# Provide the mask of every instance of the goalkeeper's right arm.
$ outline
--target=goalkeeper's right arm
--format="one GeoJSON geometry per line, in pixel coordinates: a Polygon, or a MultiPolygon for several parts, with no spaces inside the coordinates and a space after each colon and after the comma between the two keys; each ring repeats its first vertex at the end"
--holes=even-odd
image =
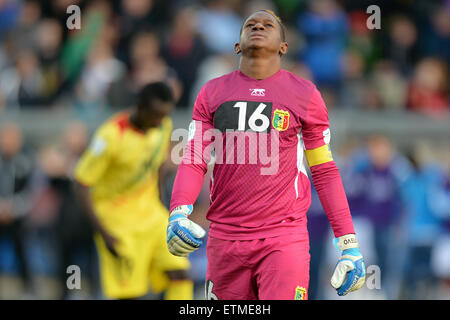
{"type": "Polygon", "coordinates": [[[167,242],[169,250],[172,254],[179,256],[186,256],[191,252],[199,248],[202,243],[201,239],[205,236],[206,232],[197,224],[188,219],[193,209],[193,205],[201,191],[204,176],[207,171],[207,163],[209,159],[204,159],[203,155],[209,152],[204,152],[207,145],[202,139],[204,132],[212,127],[209,123],[200,121],[192,120],[190,127],[190,138],[186,146],[182,161],[179,165],[173,188],[170,209],[169,225],[167,231],[167,242]]]}

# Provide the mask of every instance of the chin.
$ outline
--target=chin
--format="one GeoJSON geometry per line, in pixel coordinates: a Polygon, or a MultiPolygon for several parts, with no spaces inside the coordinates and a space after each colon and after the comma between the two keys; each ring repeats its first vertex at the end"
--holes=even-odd
{"type": "Polygon", "coordinates": [[[263,49],[267,47],[264,42],[260,41],[249,41],[249,43],[247,44],[245,49],[250,50],[248,49],[252,50],[259,49],[263,49]]]}

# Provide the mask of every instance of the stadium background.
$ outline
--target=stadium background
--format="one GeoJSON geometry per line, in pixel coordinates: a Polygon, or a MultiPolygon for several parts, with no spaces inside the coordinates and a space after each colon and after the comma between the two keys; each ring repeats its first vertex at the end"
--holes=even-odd
{"type": "MultiPolygon", "coordinates": [[[[289,52],[284,58],[284,68],[313,81],[319,88],[328,107],[332,126],[332,148],[343,178],[366,264],[379,266],[381,271],[381,289],[364,288],[344,299],[450,299],[450,198],[449,194],[450,134],[449,117],[450,1],[403,0],[383,1],[287,0],[245,1],[233,0],[165,1],[161,0],[69,1],[65,0],[37,1],[0,0],[0,160],[6,152],[15,153],[26,169],[21,174],[25,185],[20,192],[9,192],[8,172],[0,171],[0,212],[6,200],[16,202],[14,217],[0,213],[0,299],[102,299],[90,231],[70,190],[70,171],[95,128],[111,114],[132,105],[136,91],[148,81],[166,80],[180,99],[173,114],[174,128],[188,128],[193,102],[200,87],[211,78],[230,72],[237,67],[238,59],[232,50],[244,17],[258,9],[272,9],[280,15],[287,28],[289,52]],[[67,277],[66,268],[70,263],[81,266],[82,290],[65,291],[67,277]],[[66,8],[73,3],[81,7],[81,30],[68,30],[66,8]],[[381,8],[381,30],[368,30],[366,7],[375,3],[381,8]]],[[[312,254],[310,297],[316,299],[338,299],[328,282],[337,257],[328,223],[315,193],[308,214],[312,254]]],[[[202,299],[206,258],[204,248],[191,255],[193,277],[196,284],[196,298],[202,299]]],[[[198,220],[208,207],[208,177],[195,209],[198,220]]],[[[177,165],[172,164],[170,178],[165,182],[168,200],[177,165]]],[[[376,267],[375,272],[369,283],[376,287],[376,267]]]]}

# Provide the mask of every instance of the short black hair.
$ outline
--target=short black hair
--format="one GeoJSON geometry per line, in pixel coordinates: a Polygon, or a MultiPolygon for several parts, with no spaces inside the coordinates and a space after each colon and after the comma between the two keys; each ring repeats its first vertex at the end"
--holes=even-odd
{"type": "Polygon", "coordinates": [[[146,108],[152,106],[152,100],[159,100],[165,102],[174,102],[173,94],[171,89],[166,83],[162,82],[153,82],[144,86],[139,92],[137,98],[137,106],[146,108]]]}
{"type": "MultiPolygon", "coordinates": [[[[286,29],[280,17],[275,14],[272,10],[266,9],[264,10],[258,10],[253,13],[252,14],[252,15],[258,12],[264,12],[270,14],[277,22],[281,28],[281,37],[283,42],[286,42],[287,37],[286,36],[286,29]]],[[[244,27],[245,21],[247,21],[250,16],[244,20],[244,22],[241,27],[240,31],[240,35],[241,35],[244,27]]]]}

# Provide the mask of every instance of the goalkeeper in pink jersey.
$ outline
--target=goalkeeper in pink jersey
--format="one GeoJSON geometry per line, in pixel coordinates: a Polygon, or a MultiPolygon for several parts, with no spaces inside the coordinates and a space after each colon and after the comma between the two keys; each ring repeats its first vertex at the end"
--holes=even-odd
{"type": "Polygon", "coordinates": [[[308,290],[310,256],[306,214],[311,202],[311,188],[307,174],[306,166],[310,167],[312,179],[335,236],[335,244],[342,253],[331,279],[331,284],[340,296],[363,287],[365,279],[365,266],[359,248],[341,178],[330,151],[330,134],[327,110],[319,92],[312,83],[281,68],[281,59],[288,49],[284,28],[280,20],[271,10],[256,11],[246,19],[241,29],[240,42],[235,45],[235,53],[241,55],[239,69],[206,83],[199,92],[195,103],[185,152],[177,173],[172,194],[167,240],[169,250],[174,255],[185,256],[199,247],[206,232],[188,217],[199,194],[208,163],[214,157],[214,167],[210,185],[210,205],[206,216],[210,223],[207,250],[206,298],[211,299],[243,300],[308,299],[308,290]]]}

